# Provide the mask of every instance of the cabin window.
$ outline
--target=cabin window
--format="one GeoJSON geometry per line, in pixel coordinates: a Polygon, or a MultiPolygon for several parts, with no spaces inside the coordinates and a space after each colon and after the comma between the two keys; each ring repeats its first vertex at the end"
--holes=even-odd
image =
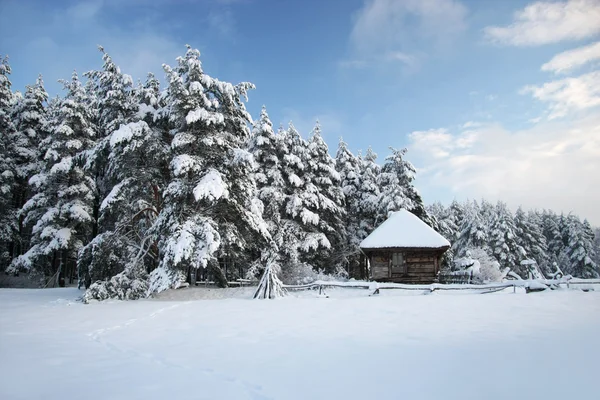
{"type": "Polygon", "coordinates": [[[404,261],[404,253],[394,252],[392,255],[392,273],[397,273],[395,274],[402,273],[402,274],[406,273],[406,264],[404,261]]]}

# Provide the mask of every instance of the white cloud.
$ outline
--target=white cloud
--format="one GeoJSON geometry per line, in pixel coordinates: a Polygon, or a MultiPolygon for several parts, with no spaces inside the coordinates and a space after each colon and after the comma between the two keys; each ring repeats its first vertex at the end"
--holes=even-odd
{"type": "Polygon", "coordinates": [[[542,65],[541,70],[544,71],[550,71],[557,74],[561,73],[565,73],[589,63],[600,60],[600,41],[589,45],[570,50],[560,53],[555,56],[548,62],[542,65]]]}
{"type": "Polygon", "coordinates": [[[466,29],[465,19],[467,10],[461,3],[455,0],[367,0],[362,8],[355,15],[353,27],[350,38],[351,48],[354,56],[348,66],[358,66],[363,67],[374,63],[399,61],[409,66],[413,66],[417,57],[414,52],[406,49],[413,49],[422,45],[435,45],[444,44],[466,29]]]}
{"type": "Polygon", "coordinates": [[[570,0],[565,2],[535,2],[516,12],[514,16],[514,22],[508,26],[503,27],[495,26],[486,27],[483,31],[489,40],[498,43],[519,46],[533,46],[559,42],[566,40],[578,40],[591,37],[600,33],[600,0],[570,0]]]}
{"type": "Polygon", "coordinates": [[[474,121],[466,121],[462,126],[463,129],[469,128],[473,128],[480,127],[481,125],[481,123],[474,121]]]}
{"type": "Polygon", "coordinates": [[[427,168],[418,174],[418,185],[429,201],[435,200],[433,194],[449,190],[459,199],[484,197],[489,200],[503,200],[514,206],[522,205],[528,208],[549,208],[559,211],[573,211],[600,225],[600,208],[596,207],[600,195],[600,134],[600,115],[589,115],[579,120],[543,122],[525,130],[511,132],[496,124],[485,125],[475,130],[452,132],[445,129],[436,129],[410,134],[409,156],[418,167],[426,164],[427,168]]]}
{"type": "Polygon", "coordinates": [[[600,71],[595,71],[576,77],[571,77],[548,82],[540,86],[531,85],[524,87],[521,91],[522,94],[531,93],[533,97],[541,101],[549,104],[549,119],[553,119],[563,117],[574,111],[579,111],[588,109],[593,107],[600,106],[600,71]]]}

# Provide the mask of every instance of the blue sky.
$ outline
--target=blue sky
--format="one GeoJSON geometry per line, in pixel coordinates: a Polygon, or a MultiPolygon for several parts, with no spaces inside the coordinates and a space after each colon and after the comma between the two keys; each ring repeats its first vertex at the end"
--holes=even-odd
{"type": "Polygon", "coordinates": [[[0,53],[10,55],[13,89],[20,90],[42,73],[50,94],[60,93],[59,78],[69,77],[73,69],[82,72],[102,66],[96,45],[101,43],[125,72],[142,79],[149,70],[162,77],[161,63],[173,64],[188,44],[201,49],[205,72],[222,80],[253,82],[258,87],[250,95],[249,109],[255,117],[264,103],[275,125],[293,122],[305,137],[318,118],[333,154],[341,135],[354,152],[372,145],[382,163],[389,146],[409,148],[408,157],[418,168],[417,186],[427,202],[469,198],[503,199],[510,205],[573,211],[600,225],[600,45],[600,0],[570,0],[530,3],[526,1],[392,0],[283,1],[267,0],[164,0],[0,1],[0,53]]]}

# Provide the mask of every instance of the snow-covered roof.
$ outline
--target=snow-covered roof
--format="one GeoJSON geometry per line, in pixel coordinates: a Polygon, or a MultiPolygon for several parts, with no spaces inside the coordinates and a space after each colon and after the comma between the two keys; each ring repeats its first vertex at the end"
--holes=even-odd
{"type": "Polygon", "coordinates": [[[401,209],[393,214],[367,237],[361,242],[360,247],[368,249],[381,248],[438,248],[449,247],[451,243],[415,215],[405,209],[401,209]]]}

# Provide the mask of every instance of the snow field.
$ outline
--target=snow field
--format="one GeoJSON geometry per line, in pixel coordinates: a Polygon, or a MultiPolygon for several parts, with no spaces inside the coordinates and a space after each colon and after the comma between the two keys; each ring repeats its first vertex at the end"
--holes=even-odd
{"type": "Polygon", "coordinates": [[[0,291],[0,398],[13,400],[28,399],[160,399],[164,398],[213,399],[503,399],[515,397],[539,399],[598,398],[597,374],[600,351],[596,343],[600,333],[600,292],[561,290],[530,294],[509,291],[483,295],[411,292],[391,290],[370,298],[368,289],[328,289],[329,298],[318,298],[315,292],[299,292],[278,300],[249,300],[253,287],[228,290],[193,288],[167,292],[155,299],[126,302],[110,301],[85,305],[74,300],[82,293],[72,288],[39,290],[16,289],[0,291]]]}

